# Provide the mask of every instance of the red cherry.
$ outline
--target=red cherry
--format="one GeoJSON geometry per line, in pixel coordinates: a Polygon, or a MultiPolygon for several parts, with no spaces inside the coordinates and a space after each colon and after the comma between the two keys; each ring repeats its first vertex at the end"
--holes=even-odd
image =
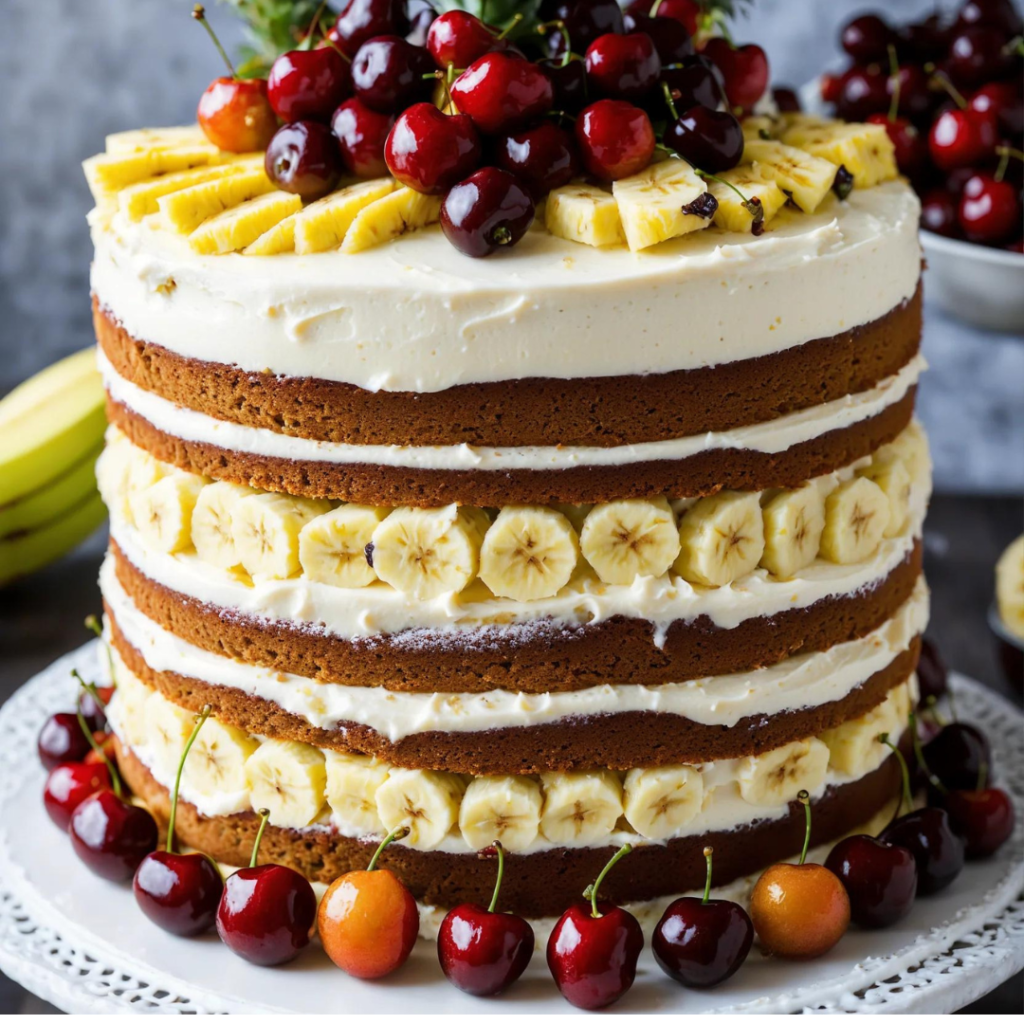
{"type": "Polygon", "coordinates": [[[74,851],[93,873],[112,881],[126,881],[131,879],[141,860],[156,848],[158,840],[157,825],[151,814],[143,808],[129,803],[111,789],[102,789],[80,802],[71,814],[68,829],[74,851]]]}
{"type": "Polygon", "coordinates": [[[351,66],[352,84],[356,97],[369,107],[382,113],[396,113],[420,99],[426,98],[432,90],[432,81],[426,77],[434,70],[433,62],[427,49],[414,46],[398,36],[377,36],[365,42],[356,53],[351,66]]]}
{"type": "Polygon", "coordinates": [[[798,95],[792,88],[778,86],[773,88],[772,92],[772,96],[779,111],[785,113],[797,113],[802,111],[802,106],[798,95]]]}
{"type": "Polygon", "coordinates": [[[1005,51],[1005,40],[999,31],[981,26],[962,31],[951,40],[945,68],[951,78],[960,86],[975,87],[993,79],[1001,77],[1011,69],[1013,61],[1011,55],[1005,51]]]}
{"type": "Polygon", "coordinates": [[[1008,81],[987,83],[975,92],[968,101],[968,108],[990,119],[994,118],[1000,129],[1014,136],[1019,136],[1024,130],[1024,93],[1019,84],[1008,81]]]}
{"type": "Polygon", "coordinates": [[[406,185],[422,193],[443,194],[477,167],[481,158],[481,144],[473,122],[465,114],[445,115],[430,103],[418,103],[409,108],[399,116],[387,139],[385,153],[387,165],[394,177],[406,185]]]}
{"type": "Polygon", "coordinates": [[[571,60],[564,64],[560,58],[547,58],[537,63],[552,82],[554,94],[554,105],[558,110],[570,113],[576,113],[586,105],[588,100],[586,68],[584,62],[579,60],[571,60]]]}
{"type": "Polygon", "coordinates": [[[342,163],[337,141],[328,127],[315,121],[300,121],[280,128],[272,139],[266,151],[264,164],[267,174],[281,190],[297,194],[305,200],[317,199],[333,189],[340,175],[342,163]]]}
{"type": "Polygon", "coordinates": [[[722,74],[726,96],[730,106],[750,110],[763,95],[768,85],[769,77],[769,64],[764,50],[754,43],[735,47],[723,37],[714,37],[705,44],[702,52],[712,61],[722,74]]]}
{"type": "MultiPolygon", "coordinates": [[[[943,727],[923,748],[923,758],[930,770],[948,790],[976,788],[983,772],[990,782],[993,777],[991,772],[992,758],[990,746],[984,734],[970,723],[954,722],[943,727]]],[[[987,177],[980,174],[975,177],[987,177]]]]}
{"type": "MultiPolygon", "coordinates": [[[[539,11],[541,22],[561,21],[565,24],[575,52],[584,52],[591,42],[603,34],[610,33],[622,34],[624,28],[623,14],[616,0],[542,0],[539,11]]],[[[563,52],[561,48],[564,44],[563,33],[551,33],[547,36],[558,55],[563,52]]]]}
{"type": "Polygon", "coordinates": [[[652,10],[657,17],[669,18],[677,21],[683,25],[691,36],[697,33],[700,18],[702,11],[702,6],[699,0],[663,0],[656,4],[654,0],[635,0],[626,7],[629,13],[645,13],[650,15],[652,10]]]}
{"type": "Polygon", "coordinates": [[[81,762],[90,751],[91,746],[81,727],[76,714],[68,712],[60,712],[49,717],[44,723],[37,740],[37,751],[42,764],[49,770],[64,762],[81,762]]]}
{"type": "Polygon", "coordinates": [[[906,118],[898,117],[892,120],[885,114],[870,114],[866,120],[870,123],[883,125],[894,146],[897,163],[900,171],[911,178],[917,177],[925,168],[928,157],[928,146],[925,137],[921,135],[914,124],[906,118]]]}
{"type": "Polygon", "coordinates": [[[677,152],[688,162],[701,170],[716,174],[734,167],[740,162],[744,147],[743,131],[738,120],[729,112],[712,110],[702,106],[696,106],[687,111],[670,124],[665,134],[665,143],[677,152]]]}
{"type": "Polygon", "coordinates": [[[983,26],[996,29],[1004,34],[1008,39],[1021,34],[1024,23],[1011,0],[968,0],[962,6],[958,14],[957,26],[964,28],[976,26],[983,26]]]}
{"type": "Polygon", "coordinates": [[[919,118],[925,115],[931,110],[933,103],[933,95],[929,86],[929,77],[920,66],[905,64],[899,66],[895,76],[891,75],[887,78],[887,93],[891,100],[895,94],[898,86],[898,112],[909,117],[919,118]]]}
{"type": "Polygon", "coordinates": [[[966,859],[978,859],[993,855],[1013,834],[1015,815],[1012,801],[1004,790],[996,788],[957,790],[951,791],[943,800],[954,832],[964,840],[966,859]]]}
{"type": "Polygon", "coordinates": [[[286,52],[276,59],[270,69],[267,87],[269,101],[275,113],[288,123],[310,120],[326,122],[336,108],[350,93],[351,85],[348,65],[338,52],[328,46],[307,51],[297,50],[286,52]]]}
{"type": "Polygon", "coordinates": [[[843,840],[831,850],[824,866],[841,880],[850,901],[851,919],[862,927],[871,928],[887,927],[906,916],[911,910],[917,892],[917,867],[913,856],[906,848],[889,844],[868,835],[854,835],[843,840]]]}
{"type": "Polygon", "coordinates": [[[940,16],[932,14],[920,22],[908,24],[898,29],[897,50],[901,59],[908,59],[919,65],[937,60],[946,50],[947,33],[940,16]]]}
{"type": "Polygon", "coordinates": [[[460,990],[479,996],[492,996],[504,991],[521,976],[531,960],[534,949],[534,932],[527,922],[514,914],[495,912],[503,873],[504,855],[500,843],[495,845],[499,859],[498,875],[492,900],[487,909],[475,904],[462,904],[449,911],[440,926],[437,943],[439,961],[445,976],[460,990]]]}
{"type": "Polygon", "coordinates": [[[157,850],[148,854],[141,862],[134,875],[133,886],[136,902],[147,917],[164,930],[177,936],[194,936],[208,931],[215,922],[218,906],[224,887],[222,876],[213,861],[204,854],[196,853],[183,854],[157,850]]]}
{"type": "Polygon", "coordinates": [[[616,180],[637,173],[649,164],[654,153],[656,142],[654,133],[648,114],[626,101],[604,99],[592,104],[581,113],[575,124],[576,141],[586,169],[596,177],[605,180],[616,180]]]}
{"type": "Polygon", "coordinates": [[[644,33],[635,33],[627,35],[607,34],[599,37],[587,48],[585,61],[589,84],[593,87],[593,94],[631,100],[638,100],[649,94],[657,82],[661,71],[661,62],[651,37],[644,33]]]}
{"type": "Polygon", "coordinates": [[[890,105],[888,76],[877,67],[873,66],[867,68],[855,67],[848,70],[842,77],[839,90],[839,96],[836,102],[837,111],[842,118],[853,121],[863,121],[872,113],[887,111],[890,105]]]}
{"type": "Polygon", "coordinates": [[[953,109],[942,112],[933,123],[929,135],[929,149],[933,161],[941,170],[949,170],[983,162],[992,155],[996,141],[994,129],[989,116],[969,110],[953,109]]]}
{"type": "Polygon", "coordinates": [[[494,47],[496,36],[479,18],[465,11],[453,10],[440,15],[430,26],[426,45],[437,67],[443,70],[449,67],[465,68],[494,47]]]}
{"type": "Polygon", "coordinates": [[[94,687],[81,693],[78,705],[90,729],[94,731],[106,730],[107,724],[105,710],[115,690],[113,686],[94,687]]]}
{"type": "Polygon", "coordinates": [[[720,72],[708,58],[702,55],[685,58],[677,66],[664,68],[661,77],[662,82],[668,85],[675,104],[678,110],[687,110],[698,104],[716,110],[725,100],[724,83],[720,72]]]}
{"type": "Polygon", "coordinates": [[[676,63],[686,57],[695,55],[695,48],[692,37],[683,24],[675,19],[659,16],[654,17],[642,12],[626,12],[624,26],[627,33],[645,33],[651,38],[662,64],[676,63]]]}
{"type": "Polygon", "coordinates": [[[505,137],[497,143],[497,161],[500,166],[513,174],[529,188],[536,199],[572,180],[578,172],[578,159],[573,139],[568,132],[548,119],[533,127],[505,137]]]}
{"type": "Polygon", "coordinates": [[[999,180],[986,172],[971,177],[966,183],[961,196],[958,214],[960,225],[969,241],[987,244],[997,244],[1013,237],[1020,230],[1021,216],[1021,205],[1017,190],[1007,181],[999,180]]]}
{"type": "Polygon", "coordinates": [[[574,904],[561,916],[550,935],[547,947],[548,967],[562,995],[573,1005],[581,1009],[596,1010],[613,1004],[629,990],[635,978],[637,961],[644,944],[643,934],[638,922],[631,914],[609,902],[598,900],[598,890],[603,878],[620,858],[632,850],[626,844],[614,855],[585,895],[591,901],[574,904]]]}
{"type": "Polygon", "coordinates": [[[348,57],[354,57],[360,46],[374,36],[390,34],[405,35],[409,27],[403,0],[349,0],[340,13],[334,25],[327,35],[328,40],[333,43],[348,57]]]}
{"type": "Polygon", "coordinates": [[[1024,254],[1024,236],[1023,236],[1004,246],[1005,251],[1012,252],[1020,254],[1024,254]]]}
{"type": "Polygon", "coordinates": [[[950,885],[962,870],[964,859],[963,842],[953,833],[947,812],[939,808],[926,807],[905,814],[884,829],[879,838],[882,842],[906,848],[913,856],[918,866],[918,894],[927,895],[940,891],[950,885]]]}
{"type": "Polygon", "coordinates": [[[487,134],[495,134],[512,131],[552,108],[554,92],[550,79],[537,65],[503,53],[489,53],[477,60],[451,85],[451,96],[460,112],[470,117],[477,129],[487,134]]]}
{"type": "Polygon", "coordinates": [[[484,257],[502,248],[508,248],[518,243],[532,224],[535,213],[534,202],[524,186],[508,171],[492,167],[485,167],[453,187],[443,201],[440,216],[441,227],[448,240],[460,251],[472,257],[484,257]]]}
{"type": "MultiPolygon", "coordinates": [[[[948,669],[935,643],[927,637],[923,637],[921,647],[921,651],[917,667],[917,673],[921,699],[932,697],[937,699],[948,693],[948,669]]],[[[955,221],[955,204],[951,197],[949,201],[955,221]]],[[[929,226],[928,230],[938,230],[929,226]]]]}
{"type": "Polygon", "coordinates": [[[840,37],[840,45],[858,64],[867,64],[878,61],[884,61],[887,57],[887,48],[894,40],[893,32],[882,18],[873,14],[865,14],[852,19],[842,30],[840,37]]]}
{"type": "Polygon", "coordinates": [[[51,819],[59,828],[66,831],[73,811],[85,799],[101,789],[110,788],[111,782],[109,772],[105,764],[66,762],[58,765],[51,770],[46,781],[43,793],[44,804],[51,819]]]}
{"type": "Polygon", "coordinates": [[[384,153],[386,140],[395,122],[394,115],[378,113],[366,106],[358,99],[353,98],[346,101],[337,109],[332,119],[331,128],[337,139],[345,169],[351,174],[364,178],[380,177],[388,173],[384,153]]]}
{"type": "Polygon", "coordinates": [[[277,118],[268,99],[268,82],[264,79],[241,79],[226,76],[215,79],[200,97],[197,113],[198,122],[208,140],[223,151],[248,152],[265,149],[278,126],[277,118]]]}
{"type": "Polygon", "coordinates": [[[921,224],[923,229],[948,237],[957,237],[960,233],[957,218],[957,199],[944,188],[935,188],[924,195],[921,201],[922,205],[921,224]]]}
{"type": "Polygon", "coordinates": [[[842,75],[826,72],[822,74],[820,81],[820,93],[823,101],[827,103],[834,104],[838,102],[841,95],[843,79],[842,75]]]}

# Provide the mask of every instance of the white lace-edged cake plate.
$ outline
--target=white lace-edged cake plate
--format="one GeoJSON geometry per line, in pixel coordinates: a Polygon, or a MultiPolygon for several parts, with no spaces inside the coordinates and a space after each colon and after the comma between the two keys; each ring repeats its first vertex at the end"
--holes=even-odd
{"type": "MultiPolygon", "coordinates": [[[[261,970],[233,956],[214,935],[192,940],[173,938],[152,925],[136,908],[130,886],[110,884],[90,874],[46,815],[40,796],[45,774],[35,754],[36,735],[46,715],[71,706],[75,690],[68,673],[75,666],[88,678],[97,667],[98,641],[61,659],[26,684],[0,711],[0,967],[10,978],[63,1010],[77,1012],[338,1012],[531,1013],[569,1010],[548,976],[542,949],[537,952],[524,978],[505,996],[483,1002],[458,992],[441,976],[433,945],[420,940],[410,962],[395,976],[373,984],[357,981],[336,970],[316,944],[290,966],[261,970]]],[[[746,964],[728,983],[707,993],[685,990],[666,978],[645,949],[634,988],[615,1008],[635,1012],[952,1011],[973,1002],[1024,966],[1024,717],[1010,704],[966,677],[953,676],[959,714],[983,728],[992,742],[998,783],[1012,793],[1018,815],[1015,835],[992,860],[970,864],[946,892],[918,901],[908,918],[886,931],[866,932],[853,928],[830,954],[814,962],[798,964],[769,960],[753,950],[746,964]]]]}

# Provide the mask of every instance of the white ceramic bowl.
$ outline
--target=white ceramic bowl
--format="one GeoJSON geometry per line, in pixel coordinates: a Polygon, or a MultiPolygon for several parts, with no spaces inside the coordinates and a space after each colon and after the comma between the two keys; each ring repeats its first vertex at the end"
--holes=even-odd
{"type": "Polygon", "coordinates": [[[922,229],[920,236],[927,264],[924,286],[926,296],[952,316],[981,328],[1024,335],[1024,255],[947,238],[922,229]]]}

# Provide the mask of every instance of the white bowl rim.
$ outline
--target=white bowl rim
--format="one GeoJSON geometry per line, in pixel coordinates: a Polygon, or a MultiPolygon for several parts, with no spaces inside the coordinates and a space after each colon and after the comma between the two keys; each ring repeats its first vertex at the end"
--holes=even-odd
{"type": "Polygon", "coordinates": [[[1024,255],[1006,250],[996,249],[963,240],[943,236],[921,228],[920,233],[922,245],[939,253],[973,259],[979,262],[990,263],[1008,267],[1021,265],[1024,255]]]}

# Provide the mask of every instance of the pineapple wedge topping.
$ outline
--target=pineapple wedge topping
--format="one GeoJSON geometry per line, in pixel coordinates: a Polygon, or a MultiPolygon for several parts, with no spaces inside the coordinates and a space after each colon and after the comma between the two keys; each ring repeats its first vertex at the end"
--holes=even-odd
{"type": "Polygon", "coordinates": [[[108,154],[128,154],[153,149],[205,146],[210,144],[199,124],[158,128],[146,128],[124,131],[107,135],[105,141],[105,149],[108,154]]]}
{"type": "Polygon", "coordinates": [[[208,144],[202,146],[185,146],[177,148],[161,148],[93,156],[83,162],[83,169],[92,194],[97,203],[112,199],[123,188],[159,174],[171,173],[220,161],[220,152],[216,147],[208,144]]]}
{"type": "Polygon", "coordinates": [[[797,122],[782,133],[781,141],[837,165],[842,165],[852,174],[855,187],[868,188],[898,177],[894,146],[884,125],[819,121],[815,123],[797,122]]]}
{"type": "Polygon", "coordinates": [[[778,122],[773,118],[766,115],[753,115],[741,120],[741,126],[745,140],[765,140],[777,138],[778,122]]]}
{"type": "Polygon", "coordinates": [[[188,238],[192,250],[203,255],[211,255],[237,251],[249,245],[282,219],[298,212],[303,207],[299,196],[281,191],[275,191],[250,199],[203,222],[188,238]]]}
{"type": "Polygon", "coordinates": [[[158,208],[167,225],[183,234],[190,234],[206,220],[245,201],[275,190],[275,186],[261,167],[189,187],[162,197],[158,201],[158,208]]]}
{"type": "Polygon", "coordinates": [[[754,163],[754,173],[763,178],[776,182],[781,189],[791,195],[795,203],[805,212],[812,213],[828,195],[836,179],[837,169],[835,164],[791,146],[775,141],[747,139],[744,146],[743,163],[754,163]]]}
{"type": "Polygon", "coordinates": [[[346,253],[360,252],[437,222],[440,217],[441,197],[422,194],[403,186],[364,207],[356,216],[344,237],[341,250],[346,253]]]}
{"type": "Polygon", "coordinates": [[[764,226],[771,221],[786,202],[786,196],[776,183],[758,175],[750,165],[742,165],[719,174],[719,178],[735,187],[748,199],[746,203],[736,191],[719,181],[708,181],[708,188],[719,204],[713,219],[717,227],[736,232],[760,234],[764,226]],[[755,226],[755,210],[751,210],[747,204],[756,199],[760,205],[761,213],[755,226]]]}
{"type": "Polygon", "coordinates": [[[667,240],[710,226],[714,203],[703,204],[698,202],[708,191],[704,182],[686,161],[670,158],[647,168],[635,175],[613,182],[613,195],[618,206],[627,243],[632,251],[638,251],[667,240]]]}
{"type": "Polygon", "coordinates": [[[242,172],[257,169],[263,166],[263,155],[259,154],[249,158],[157,176],[127,187],[118,194],[119,209],[130,221],[137,221],[158,211],[158,200],[164,196],[180,190],[242,172]]]}
{"type": "Polygon", "coordinates": [[[243,250],[243,255],[254,256],[267,256],[294,251],[295,229],[298,212],[285,218],[266,231],[243,250]]]}
{"type": "Polygon", "coordinates": [[[594,186],[583,184],[570,184],[549,192],[545,209],[545,223],[549,232],[556,236],[572,241],[597,247],[621,244],[626,241],[618,205],[612,195],[594,186]]]}
{"type": "Polygon", "coordinates": [[[296,252],[301,254],[325,251],[337,248],[341,244],[353,222],[363,209],[394,191],[398,187],[396,181],[390,177],[363,181],[340,190],[307,206],[296,219],[294,227],[294,247],[296,252]]]}

